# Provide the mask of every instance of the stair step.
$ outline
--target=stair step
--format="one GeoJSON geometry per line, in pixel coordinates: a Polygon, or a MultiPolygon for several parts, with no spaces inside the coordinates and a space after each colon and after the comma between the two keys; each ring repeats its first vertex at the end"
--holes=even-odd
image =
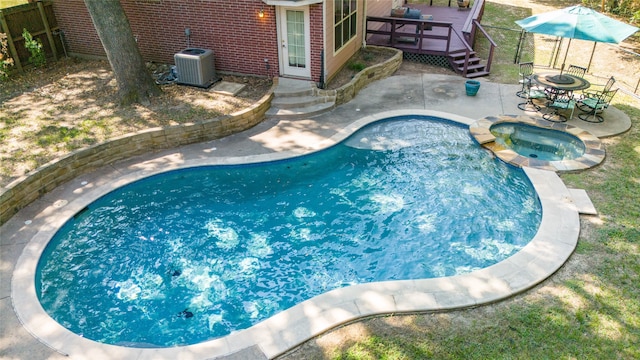
{"type": "MultiPolygon", "coordinates": [[[[481,64],[469,64],[467,67],[467,71],[470,72],[470,71],[483,70],[485,69],[485,65],[481,64]]],[[[464,67],[462,66],[458,68],[461,71],[465,70],[464,69],[464,67]]]]}
{"type": "Polygon", "coordinates": [[[314,93],[314,89],[316,88],[315,83],[308,81],[297,80],[295,79],[279,78],[279,82],[278,85],[274,91],[274,95],[277,97],[299,97],[312,96],[314,93]]]}
{"type": "MultiPolygon", "coordinates": [[[[456,52],[452,52],[447,55],[452,59],[456,60],[461,58],[465,58],[466,56],[466,51],[458,51],[456,52]]],[[[475,51],[471,51],[470,50],[469,55],[470,58],[475,57],[476,53],[475,51]]]]}
{"type": "MultiPolygon", "coordinates": [[[[482,60],[481,59],[477,57],[474,57],[469,59],[469,63],[472,64],[478,63],[482,60]]],[[[458,66],[460,66],[464,65],[465,61],[464,59],[460,59],[459,60],[455,60],[452,62],[458,66]]]]}
{"type": "Polygon", "coordinates": [[[466,78],[475,78],[485,76],[487,76],[491,73],[483,69],[483,71],[478,71],[470,73],[467,73],[466,78]]]}
{"type": "Polygon", "coordinates": [[[325,102],[308,106],[295,108],[290,108],[286,109],[274,107],[273,106],[267,111],[266,116],[271,117],[285,119],[302,119],[314,116],[327,111],[332,110],[335,106],[335,102],[325,102]]]}
{"type": "Polygon", "coordinates": [[[311,96],[315,93],[313,88],[308,88],[310,89],[276,89],[273,94],[277,97],[282,98],[287,98],[306,97],[311,96]]]}
{"type": "Polygon", "coordinates": [[[288,97],[282,97],[276,96],[272,101],[272,106],[282,109],[301,108],[318,104],[335,101],[335,97],[310,96],[288,97]]]}

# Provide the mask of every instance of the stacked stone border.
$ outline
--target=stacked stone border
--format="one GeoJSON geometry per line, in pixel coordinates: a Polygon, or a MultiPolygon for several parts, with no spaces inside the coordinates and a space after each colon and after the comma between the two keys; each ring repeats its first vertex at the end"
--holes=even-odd
{"type": "Polygon", "coordinates": [[[104,142],[82,149],[74,151],[60,158],[55,159],[7,185],[0,194],[0,226],[7,221],[20,210],[53,189],[78,176],[92,171],[109,164],[149,152],[217,139],[246,130],[258,124],[264,120],[266,111],[270,108],[273,95],[278,80],[274,78],[274,83],[268,93],[250,107],[234,113],[202,121],[161,128],[152,128],[114,138],[104,142]]]}

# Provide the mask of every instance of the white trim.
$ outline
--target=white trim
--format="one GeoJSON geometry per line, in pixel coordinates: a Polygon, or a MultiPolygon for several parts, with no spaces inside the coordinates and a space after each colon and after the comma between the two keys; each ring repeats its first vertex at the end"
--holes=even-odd
{"type": "Polygon", "coordinates": [[[274,6],[278,6],[295,7],[304,6],[314,4],[323,3],[323,0],[302,0],[298,1],[292,0],[261,0],[267,5],[274,6]]]}
{"type": "Polygon", "coordinates": [[[310,9],[307,5],[303,7],[278,7],[277,13],[278,35],[278,43],[280,75],[284,76],[297,77],[307,79],[311,79],[311,62],[310,15],[310,9]],[[287,11],[303,11],[304,22],[305,62],[305,67],[303,68],[290,67],[287,62],[288,58],[288,52],[284,49],[288,49],[289,44],[286,41],[286,25],[287,27],[286,14],[287,11]]]}

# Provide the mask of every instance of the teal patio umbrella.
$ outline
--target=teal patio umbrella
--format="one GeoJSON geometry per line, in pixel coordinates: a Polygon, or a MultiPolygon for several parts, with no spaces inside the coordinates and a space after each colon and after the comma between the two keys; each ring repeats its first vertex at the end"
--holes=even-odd
{"type": "Polygon", "coordinates": [[[612,43],[616,44],[622,41],[636,32],[638,28],[611,18],[589,8],[578,5],[562,9],[531,16],[514,22],[528,32],[555,36],[569,38],[569,42],[562,65],[563,69],[572,39],[577,39],[597,42],[612,43]]]}

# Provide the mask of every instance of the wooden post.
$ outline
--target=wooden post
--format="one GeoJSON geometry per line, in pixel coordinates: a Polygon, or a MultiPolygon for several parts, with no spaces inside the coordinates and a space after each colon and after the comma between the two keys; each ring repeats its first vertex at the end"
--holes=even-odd
{"type": "Polygon", "coordinates": [[[51,30],[46,15],[42,1],[37,1],[37,4],[41,17],[47,36],[53,55],[55,61],[57,61],[58,60],[57,55],[57,50],[51,30]]]}
{"type": "Polygon", "coordinates": [[[24,72],[23,71],[22,65],[15,47],[13,39],[8,27],[4,14],[0,10],[0,23],[2,30],[7,36],[7,40],[10,52],[16,66],[20,72],[24,72]]]}

